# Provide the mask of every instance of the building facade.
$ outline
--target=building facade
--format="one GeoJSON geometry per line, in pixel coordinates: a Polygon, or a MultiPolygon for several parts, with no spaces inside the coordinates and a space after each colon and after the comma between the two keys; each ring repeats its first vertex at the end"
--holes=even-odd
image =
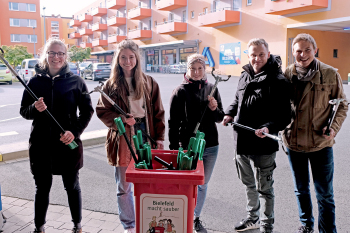
{"type": "Polygon", "coordinates": [[[1,11],[0,18],[1,25],[0,30],[0,41],[1,45],[5,45],[9,46],[14,45],[22,45],[27,47],[27,52],[33,54],[38,54],[38,51],[42,44],[42,40],[40,35],[41,31],[40,6],[40,0],[16,0],[15,2],[12,0],[2,0],[0,3],[0,7],[1,11]]]}
{"type": "Polygon", "coordinates": [[[56,15],[53,15],[49,16],[43,16],[41,19],[42,28],[41,35],[43,43],[42,46],[44,45],[45,39],[44,35],[46,34],[46,40],[47,40],[52,37],[53,38],[64,40],[65,44],[67,44],[68,48],[69,48],[74,45],[76,45],[76,40],[71,38],[70,37],[71,33],[74,32],[74,28],[70,26],[70,22],[72,19],[72,17],[61,17],[60,15],[54,16],[56,15]]]}
{"type": "Polygon", "coordinates": [[[215,66],[216,70],[222,74],[240,75],[243,66],[249,62],[247,56],[247,42],[253,38],[264,38],[269,44],[269,48],[272,54],[281,56],[283,64],[283,69],[294,62],[291,45],[293,38],[299,33],[303,32],[311,34],[316,40],[319,50],[318,59],[337,68],[345,83],[350,72],[350,48],[347,44],[350,40],[350,14],[347,9],[350,9],[350,1],[336,0],[206,0],[199,1],[180,0],[99,0],[75,13],[70,25],[74,27],[75,31],[71,38],[77,39],[77,44],[83,47],[88,46],[92,48],[92,54],[96,55],[102,62],[110,62],[117,44],[125,38],[133,39],[141,46],[143,70],[161,72],[165,66],[185,62],[188,55],[195,53],[203,53],[208,59],[208,70],[211,70],[210,66],[215,66]]]}

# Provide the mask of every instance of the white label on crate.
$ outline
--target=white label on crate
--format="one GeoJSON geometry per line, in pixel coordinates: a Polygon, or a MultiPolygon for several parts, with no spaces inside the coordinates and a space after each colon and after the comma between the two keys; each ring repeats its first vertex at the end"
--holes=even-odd
{"type": "Polygon", "coordinates": [[[153,227],[155,233],[187,233],[187,220],[188,204],[188,200],[187,196],[183,195],[176,195],[154,194],[149,194],[145,193],[140,196],[140,224],[141,228],[140,233],[150,233],[153,227]]]}

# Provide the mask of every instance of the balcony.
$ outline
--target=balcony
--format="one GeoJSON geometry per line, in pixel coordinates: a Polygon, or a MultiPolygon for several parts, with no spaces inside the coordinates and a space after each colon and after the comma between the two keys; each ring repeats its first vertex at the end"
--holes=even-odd
{"type": "Polygon", "coordinates": [[[180,33],[187,32],[187,23],[183,22],[169,22],[167,23],[162,23],[157,25],[157,33],[160,34],[168,34],[168,35],[180,33]]]}
{"type": "Polygon", "coordinates": [[[92,29],[84,28],[79,31],[79,32],[81,36],[88,35],[92,35],[93,33],[92,29]]]}
{"type": "Polygon", "coordinates": [[[86,47],[92,48],[92,43],[85,42],[81,42],[80,45],[81,48],[88,48],[86,47]]]}
{"type": "Polygon", "coordinates": [[[102,46],[106,46],[108,45],[108,41],[104,39],[96,39],[92,41],[92,47],[102,46]]]}
{"type": "Polygon", "coordinates": [[[125,37],[127,36],[117,35],[112,35],[108,37],[108,44],[118,43],[127,38],[125,37]]]}
{"type": "Polygon", "coordinates": [[[126,18],[124,17],[119,17],[113,16],[115,17],[111,17],[107,19],[107,25],[110,26],[118,26],[125,25],[126,23],[126,18]]]}
{"type": "Polygon", "coordinates": [[[111,0],[107,2],[107,7],[108,9],[112,9],[117,10],[125,6],[126,6],[126,0],[111,0]]]}
{"type": "Polygon", "coordinates": [[[89,22],[93,20],[93,16],[91,15],[86,14],[84,15],[81,17],[80,17],[79,21],[82,22],[89,22]]]}
{"type": "Polygon", "coordinates": [[[92,30],[93,32],[98,31],[103,31],[107,30],[107,24],[96,23],[92,25],[92,30]]]}
{"type": "Polygon", "coordinates": [[[162,1],[157,1],[157,9],[160,10],[169,11],[183,7],[187,6],[187,0],[160,0],[162,1]]]}
{"type": "Polygon", "coordinates": [[[75,20],[73,18],[70,22],[70,26],[72,27],[76,27],[81,25],[81,22],[79,20],[75,20]]]}
{"type": "Polygon", "coordinates": [[[80,33],[74,32],[70,34],[70,39],[76,39],[81,38],[81,37],[80,33]]]}
{"type": "Polygon", "coordinates": [[[91,15],[94,16],[99,16],[99,17],[107,14],[107,8],[95,7],[97,8],[92,9],[91,15]]]}
{"type": "Polygon", "coordinates": [[[306,11],[319,9],[328,7],[328,0],[295,0],[291,1],[281,0],[277,1],[265,0],[265,13],[268,14],[279,15],[283,15],[302,12],[306,11]]]}
{"type": "Polygon", "coordinates": [[[137,29],[133,30],[130,30],[128,34],[128,38],[131,39],[139,39],[137,40],[146,39],[151,39],[152,37],[152,30],[144,30],[137,29]]]}
{"type": "Polygon", "coordinates": [[[128,15],[129,19],[136,20],[140,20],[146,18],[151,17],[152,13],[151,9],[138,7],[129,10],[128,15]]]}
{"type": "Polygon", "coordinates": [[[238,23],[240,22],[240,11],[238,11],[230,10],[233,8],[224,8],[220,9],[216,9],[216,10],[209,13],[201,13],[198,18],[199,26],[208,27],[214,27],[231,24],[238,23]]]}

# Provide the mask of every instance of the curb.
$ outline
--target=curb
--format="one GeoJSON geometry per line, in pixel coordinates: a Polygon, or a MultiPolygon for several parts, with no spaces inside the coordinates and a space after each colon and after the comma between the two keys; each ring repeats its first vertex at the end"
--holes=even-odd
{"type": "MultiPolygon", "coordinates": [[[[26,140],[25,142],[21,142],[3,145],[0,150],[0,163],[3,162],[7,163],[5,162],[16,160],[22,160],[29,157],[28,146],[29,148],[29,144],[26,140]]],[[[103,129],[105,130],[98,130],[94,131],[86,132],[81,135],[81,139],[84,147],[102,144],[106,143],[105,142],[107,133],[107,129],[103,129]]]]}

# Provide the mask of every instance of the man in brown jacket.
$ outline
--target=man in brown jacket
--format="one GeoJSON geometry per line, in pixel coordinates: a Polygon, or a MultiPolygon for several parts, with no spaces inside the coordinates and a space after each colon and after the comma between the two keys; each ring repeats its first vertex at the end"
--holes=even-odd
{"type": "Polygon", "coordinates": [[[283,136],[283,140],[288,149],[288,156],[293,176],[294,183],[299,212],[299,216],[301,225],[296,233],[310,233],[314,232],[314,218],[312,212],[312,207],[309,183],[309,162],[311,167],[318,205],[319,216],[318,219],[318,228],[320,233],[336,233],[335,214],[335,205],[333,191],[333,176],[334,170],[333,151],[332,147],[335,142],[334,139],[340,129],[342,124],[345,119],[348,108],[346,101],[341,102],[330,129],[329,137],[325,132],[327,125],[328,118],[332,110],[332,106],[328,102],[333,99],[346,99],[342,85],[342,80],[336,69],[319,61],[315,57],[317,50],[316,42],[312,36],[308,34],[299,34],[293,41],[293,52],[296,62],[288,67],[285,72],[285,76],[291,81],[292,85],[291,101],[293,112],[293,118],[291,122],[284,131],[283,136]]]}

